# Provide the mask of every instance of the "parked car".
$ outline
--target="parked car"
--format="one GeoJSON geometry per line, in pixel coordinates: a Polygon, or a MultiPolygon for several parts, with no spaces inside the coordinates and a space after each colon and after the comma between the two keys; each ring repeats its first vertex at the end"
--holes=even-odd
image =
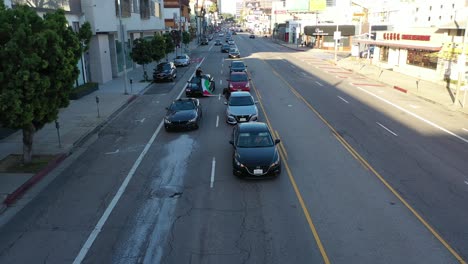
{"type": "Polygon", "coordinates": [[[254,39],[255,39],[255,35],[253,34],[252,33],[249,37],[249,38],[254,39]]]}
{"type": "Polygon", "coordinates": [[[233,174],[239,176],[244,176],[252,178],[274,177],[281,175],[281,159],[276,145],[281,141],[278,139],[274,140],[268,127],[265,123],[257,122],[248,122],[246,123],[238,123],[233,129],[231,139],[229,142],[233,147],[233,154],[232,158],[233,170],[233,174]]]}
{"type": "Polygon", "coordinates": [[[230,77],[231,78],[227,79],[228,83],[228,91],[226,91],[230,94],[231,92],[240,91],[250,91],[250,87],[249,83],[250,79],[247,74],[246,72],[232,72],[230,73],[230,77]]]}
{"type": "Polygon", "coordinates": [[[187,129],[191,128],[198,129],[200,120],[202,116],[202,109],[199,100],[194,98],[186,98],[182,99],[178,99],[172,102],[170,106],[166,108],[167,112],[164,118],[164,125],[166,130],[175,129],[187,129]]]}
{"type": "Polygon", "coordinates": [[[217,46],[223,45],[222,44],[221,40],[218,39],[216,40],[214,45],[217,46]]]}
{"type": "Polygon", "coordinates": [[[221,47],[221,52],[224,53],[229,53],[231,47],[229,47],[231,46],[227,44],[223,44],[221,47]]]}
{"type": "Polygon", "coordinates": [[[209,35],[208,37],[208,41],[214,40],[213,39],[213,35],[209,35]]]}
{"type": "Polygon", "coordinates": [[[236,48],[230,48],[228,56],[230,58],[240,58],[240,53],[238,49],[236,48]]]}
{"type": "Polygon", "coordinates": [[[185,88],[185,93],[187,97],[202,96],[207,96],[212,95],[215,89],[215,82],[213,76],[212,78],[209,74],[205,74],[200,77],[198,76],[193,76],[187,83],[186,90],[185,88]]]}
{"type": "Polygon", "coordinates": [[[219,37],[223,37],[224,36],[224,32],[223,34],[222,32],[218,34],[219,37]]]}
{"type": "Polygon", "coordinates": [[[153,73],[153,79],[155,82],[160,81],[168,80],[173,81],[177,76],[177,70],[175,64],[172,62],[163,62],[158,64],[153,73]]]}
{"type": "Polygon", "coordinates": [[[231,65],[229,66],[230,70],[230,72],[243,72],[247,70],[247,67],[243,61],[239,60],[233,60],[232,62],[231,60],[231,65]]]}
{"type": "Polygon", "coordinates": [[[258,111],[255,100],[249,92],[232,92],[228,100],[225,104],[227,105],[226,114],[226,122],[229,124],[236,124],[242,122],[250,122],[258,120],[258,111]]]}
{"type": "Polygon", "coordinates": [[[186,54],[181,54],[183,55],[178,55],[174,60],[174,64],[177,66],[188,66],[190,63],[190,57],[186,54]]]}
{"type": "Polygon", "coordinates": [[[204,38],[201,38],[200,43],[202,45],[208,45],[209,43],[208,39],[206,37],[202,37],[204,38]]]}

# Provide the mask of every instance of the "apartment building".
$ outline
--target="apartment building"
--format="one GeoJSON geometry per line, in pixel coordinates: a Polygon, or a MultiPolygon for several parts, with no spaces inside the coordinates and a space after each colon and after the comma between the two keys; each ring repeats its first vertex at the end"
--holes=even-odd
{"type": "Polygon", "coordinates": [[[109,81],[123,73],[124,69],[130,69],[136,66],[129,56],[129,52],[132,46],[133,40],[143,37],[149,37],[164,30],[164,23],[163,14],[164,8],[162,0],[120,0],[122,6],[121,11],[121,16],[122,28],[120,28],[119,9],[118,0],[81,0],[81,4],[84,16],[84,21],[88,21],[91,25],[93,33],[90,45],[90,49],[86,56],[86,60],[89,64],[89,68],[90,80],[95,82],[102,83],[109,81]],[[124,68],[124,54],[121,43],[122,39],[123,34],[126,63],[124,68]]]}
{"type": "Polygon", "coordinates": [[[182,29],[183,31],[187,31],[190,24],[190,15],[189,0],[164,0],[164,21],[166,30],[178,30],[182,29]]]}

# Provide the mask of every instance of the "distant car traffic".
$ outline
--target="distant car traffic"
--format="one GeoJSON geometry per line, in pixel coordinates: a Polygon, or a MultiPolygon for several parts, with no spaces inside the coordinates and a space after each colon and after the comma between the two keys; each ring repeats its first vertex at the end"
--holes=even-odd
{"type": "Polygon", "coordinates": [[[240,58],[240,53],[238,49],[236,48],[230,48],[228,56],[230,58],[240,58]]]}
{"type": "Polygon", "coordinates": [[[213,94],[213,93],[215,89],[215,84],[213,76],[212,78],[209,74],[205,74],[200,77],[198,76],[193,76],[187,83],[186,89],[185,91],[186,97],[203,96],[207,96],[213,94]]]}
{"type": "Polygon", "coordinates": [[[250,122],[258,120],[258,110],[256,106],[256,102],[252,96],[249,92],[232,92],[228,100],[225,104],[227,105],[226,114],[226,122],[229,124],[235,124],[243,122],[250,122]]]}
{"type": "Polygon", "coordinates": [[[202,116],[202,109],[199,100],[194,98],[188,98],[184,99],[178,99],[172,102],[170,106],[166,108],[167,112],[164,118],[164,125],[166,130],[177,129],[187,129],[191,128],[198,129],[200,120],[202,116]]]}
{"type": "Polygon", "coordinates": [[[255,35],[253,34],[252,33],[249,37],[249,38],[254,39],[255,39],[255,35]]]}
{"type": "Polygon", "coordinates": [[[217,39],[216,41],[215,39],[215,44],[213,45],[218,46],[222,45],[222,44],[221,40],[217,39]]]}
{"type": "Polygon", "coordinates": [[[234,40],[229,40],[228,43],[230,46],[235,46],[235,44],[234,40]]]}
{"type": "Polygon", "coordinates": [[[245,176],[251,178],[258,178],[279,176],[281,173],[281,159],[276,145],[280,143],[279,139],[274,140],[268,127],[265,123],[257,122],[238,123],[233,129],[231,139],[229,142],[233,147],[232,163],[233,165],[233,174],[239,176],[245,176]]]}
{"type": "Polygon", "coordinates": [[[175,64],[172,62],[163,62],[158,64],[154,70],[153,75],[153,79],[155,82],[158,81],[162,81],[167,80],[174,81],[174,80],[177,76],[177,72],[175,64]]]}
{"type": "Polygon", "coordinates": [[[221,47],[221,52],[224,53],[229,53],[231,47],[229,47],[231,46],[227,44],[223,44],[221,47]]]}
{"type": "Polygon", "coordinates": [[[188,66],[190,63],[190,57],[186,54],[181,54],[183,55],[178,55],[174,60],[174,64],[177,66],[188,66]]]}
{"type": "Polygon", "coordinates": [[[205,37],[201,39],[200,44],[203,45],[208,45],[209,43],[208,39],[205,37]]]}
{"type": "Polygon", "coordinates": [[[247,67],[243,61],[239,60],[233,60],[231,63],[230,67],[229,65],[230,71],[231,72],[243,72],[247,70],[247,67]]]}

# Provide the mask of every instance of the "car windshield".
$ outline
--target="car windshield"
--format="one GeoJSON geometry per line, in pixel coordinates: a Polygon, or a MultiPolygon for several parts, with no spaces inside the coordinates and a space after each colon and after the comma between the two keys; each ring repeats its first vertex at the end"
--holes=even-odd
{"type": "Polygon", "coordinates": [[[251,96],[231,96],[229,100],[229,105],[232,106],[244,106],[253,105],[254,103],[254,102],[251,96]]]}
{"type": "Polygon", "coordinates": [[[169,110],[176,111],[191,110],[195,109],[195,106],[193,102],[191,101],[176,101],[172,103],[169,109],[169,110]]]}
{"type": "Polygon", "coordinates": [[[200,77],[194,76],[190,81],[190,83],[195,84],[199,84],[201,82],[200,77]]]}
{"type": "Polygon", "coordinates": [[[244,64],[241,62],[233,62],[231,67],[234,68],[244,68],[244,64]]]}
{"type": "Polygon", "coordinates": [[[230,52],[233,53],[237,52],[237,50],[233,48],[232,49],[231,47],[230,52]]]}
{"type": "Polygon", "coordinates": [[[269,147],[270,147],[274,145],[271,135],[267,132],[240,132],[238,138],[237,143],[237,147],[244,148],[269,147]]]}
{"type": "Polygon", "coordinates": [[[232,74],[230,79],[232,83],[233,82],[247,82],[248,80],[247,75],[243,74],[232,74]]]}
{"type": "Polygon", "coordinates": [[[159,69],[157,70],[167,70],[167,71],[171,70],[171,68],[170,64],[159,64],[157,68],[159,69]]]}

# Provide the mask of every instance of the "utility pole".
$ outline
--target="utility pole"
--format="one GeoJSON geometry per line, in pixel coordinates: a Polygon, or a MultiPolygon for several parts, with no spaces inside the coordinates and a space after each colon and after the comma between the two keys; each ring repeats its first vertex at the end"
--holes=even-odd
{"type": "Polygon", "coordinates": [[[336,65],[337,63],[337,57],[338,43],[338,39],[342,36],[338,33],[339,31],[339,24],[337,23],[336,27],[336,31],[334,35],[335,42],[335,46],[334,59],[336,65]]]}
{"type": "Polygon", "coordinates": [[[125,39],[124,32],[124,30],[122,22],[122,9],[121,0],[118,0],[119,10],[118,8],[119,18],[119,23],[121,39],[121,47],[123,55],[123,61],[124,81],[124,94],[126,95],[128,94],[127,89],[127,82],[128,76],[127,78],[126,59],[125,39]]]}

